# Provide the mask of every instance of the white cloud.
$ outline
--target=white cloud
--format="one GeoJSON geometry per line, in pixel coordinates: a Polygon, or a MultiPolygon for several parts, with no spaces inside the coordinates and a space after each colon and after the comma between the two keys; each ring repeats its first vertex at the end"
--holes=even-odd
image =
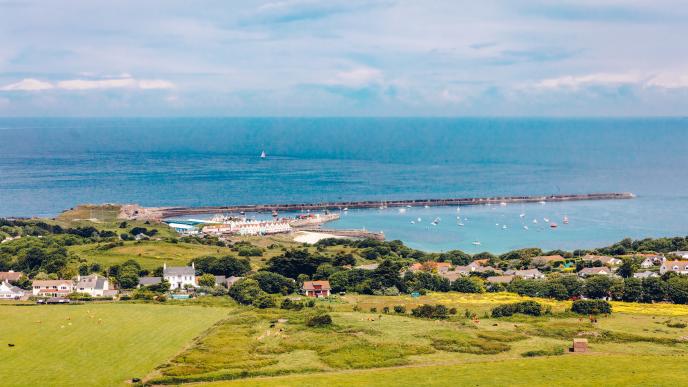
{"type": "Polygon", "coordinates": [[[648,80],[645,85],[648,87],[656,87],[669,89],[684,88],[688,88],[688,75],[672,74],[667,73],[658,75],[648,80]]]}
{"type": "Polygon", "coordinates": [[[138,83],[138,87],[142,89],[171,89],[175,87],[175,86],[172,82],[164,80],[139,80],[138,83]]]}
{"type": "Polygon", "coordinates": [[[554,78],[545,79],[538,82],[535,86],[536,88],[551,89],[558,89],[563,88],[576,89],[580,87],[592,85],[611,85],[634,84],[639,83],[643,80],[639,75],[632,73],[598,73],[579,76],[572,76],[570,75],[554,78]]]}
{"type": "Polygon", "coordinates": [[[54,87],[51,83],[42,81],[35,79],[31,78],[27,78],[18,82],[4,86],[0,90],[5,91],[39,91],[53,89],[54,87]]]}
{"type": "Polygon", "coordinates": [[[382,81],[383,75],[380,70],[368,67],[360,67],[351,70],[337,73],[334,78],[327,82],[329,84],[350,87],[361,87],[382,81]]]}
{"type": "Polygon", "coordinates": [[[75,79],[58,81],[54,84],[52,83],[31,78],[24,79],[18,82],[4,86],[0,90],[5,91],[42,91],[55,89],[66,90],[87,90],[108,89],[129,88],[146,90],[161,89],[171,89],[176,86],[170,81],[158,79],[144,79],[138,80],[131,77],[124,73],[124,77],[109,79],[75,79]]]}
{"type": "Polygon", "coordinates": [[[57,88],[68,90],[81,90],[102,89],[106,89],[130,87],[136,86],[136,81],[131,78],[123,78],[119,79],[91,80],[78,79],[61,81],[57,83],[57,88]]]}

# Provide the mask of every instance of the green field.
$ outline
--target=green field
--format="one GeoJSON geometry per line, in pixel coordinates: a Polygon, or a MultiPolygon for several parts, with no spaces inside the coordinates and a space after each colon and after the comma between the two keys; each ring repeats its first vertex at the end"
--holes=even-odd
{"type": "Polygon", "coordinates": [[[164,362],[184,348],[191,340],[227,314],[232,309],[220,308],[143,304],[113,304],[99,304],[48,306],[17,306],[0,304],[0,379],[5,386],[32,386],[45,385],[58,386],[97,385],[102,386],[123,385],[124,381],[133,377],[143,377],[159,364],[164,362]],[[16,346],[9,347],[10,342],[16,346]]]}
{"type": "Polygon", "coordinates": [[[625,312],[599,317],[597,323],[565,311],[571,304],[565,301],[536,300],[552,308],[553,315],[537,317],[523,316],[495,319],[484,316],[495,305],[529,299],[508,293],[466,294],[453,293],[430,293],[418,298],[351,295],[331,300],[319,300],[315,308],[306,308],[300,311],[239,307],[227,297],[204,297],[187,301],[169,301],[165,304],[114,303],[61,306],[20,306],[0,302],[0,379],[7,385],[42,385],[49,379],[51,385],[119,385],[136,376],[156,385],[217,381],[221,385],[306,385],[315,382],[336,385],[592,385],[604,383],[612,385],[680,385],[686,376],[677,370],[688,357],[688,305],[614,303],[614,307],[625,312]],[[458,308],[458,313],[445,320],[430,320],[411,317],[407,311],[419,303],[440,303],[458,308]],[[329,313],[334,321],[331,326],[316,328],[306,326],[305,319],[319,311],[329,313]],[[566,351],[573,337],[586,337],[589,341],[589,353],[572,355],[566,351]],[[407,314],[382,313],[384,306],[406,305],[407,314]],[[528,351],[542,351],[533,357],[523,357],[528,351]],[[466,318],[466,309],[478,317],[466,318]]]}
{"type": "MultiPolygon", "coordinates": [[[[374,380],[382,384],[397,384],[398,378],[409,375],[415,383],[422,380],[448,385],[454,383],[450,375],[469,369],[486,368],[473,376],[495,372],[495,362],[502,362],[504,378],[515,378],[524,369],[532,376],[539,373],[544,385],[574,376],[576,371],[549,373],[546,369],[559,367],[565,370],[579,359],[594,357],[612,357],[628,361],[637,354],[653,354],[658,360],[649,368],[645,364],[637,371],[649,378],[658,373],[672,378],[673,371],[663,365],[666,356],[688,356],[688,328],[669,325],[688,323],[688,306],[675,306],[670,311],[663,305],[644,305],[644,313],[616,313],[592,323],[586,318],[563,312],[571,303],[546,300],[537,300],[553,306],[554,315],[538,317],[519,316],[499,319],[485,318],[484,313],[497,304],[528,299],[510,294],[484,294],[437,293],[415,299],[404,297],[348,296],[336,302],[319,301],[319,309],[329,310],[334,322],[331,327],[311,328],[304,324],[305,317],[315,312],[308,309],[298,312],[275,309],[261,310],[246,308],[219,323],[194,345],[161,367],[150,382],[166,384],[272,377],[287,375],[314,374],[309,376],[268,379],[260,379],[262,383],[306,384],[313,378],[337,381],[341,384],[364,384],[374,380]],[[409,309],[420,302],[440,302],[459,308],[457,315],[442,321],[422,319],[381,311],[385,305],[404,304],[409,309]],[[566,350],[574,337],[588,337],[590,351],[585,354],[569,354],[566,350]],[[538,359],[523,358],[528,351],[556,354],[538,359]],[[466,308],[479,316],[475,319],[465,318],[466,308]],[[384,371],[362,371],[367,369],[395,367],[384,371]],[[371,314],[370,307],[375,307],[378,311],[371,314]]],[[[615,377],[621,384],[629,368],[619,370],[615,377]]],[[[482,384],[503,384],[504,379],[483,379],[482,384]]],[[[603,362],[599,366],[611,371],[612,366],[603,362]]],[[[462,381],[468,383],[471,379],[466,375],[462,381]]],[[[596,367],[600,360],[590,360],[596,367]]]]}
{"type": "Polygon", "coordinates": [[[688,358],[684,356],[639,356],[571,355],[558,357],[521,360],[488,361],[480,363],[440,366],[409,367],[324,373],[316,375],[304,375],[248,379],[237,381],[210,383],[205,386],[214,387],[247,386],[252,387],[275,386],[310,386],[314,385],[341,386],[397,386],[401,385],[422,386],[577,386],[585,385],[632,386],[675,386],[686,385],[686,374],[674,371],[685,365],[688,358]]]}

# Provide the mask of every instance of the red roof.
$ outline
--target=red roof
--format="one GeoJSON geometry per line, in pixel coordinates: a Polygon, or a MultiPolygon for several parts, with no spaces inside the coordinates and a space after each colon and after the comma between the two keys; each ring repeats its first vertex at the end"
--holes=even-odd
{"type": "Polygon", "coordinates": [[[330,290],[331,288],[329,281],[305,281],[303,284],[303,289],[306,290],[330,290]]]}

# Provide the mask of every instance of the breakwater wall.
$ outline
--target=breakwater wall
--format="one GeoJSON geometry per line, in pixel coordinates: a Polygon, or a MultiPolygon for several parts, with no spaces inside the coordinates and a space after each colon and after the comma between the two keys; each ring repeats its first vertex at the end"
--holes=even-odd
{"type": "Polygon", "coordinates": [[[285,211],[289,212],[328,210],[359,209],[387,207],[450,206],[460,206],[498,204],[575,201],[590,200],[612,200],[631,199],[636,196],[631,193],[592,193],[588,194],[569,194],[529,196],[507,196],[433,199],[355,201],[308,203],[272,204],[213,206],[191,207],[141,207],[137,205],[123,205],[119,217],[125,219],[158,220],[178,216],[198,214],[225,213],[285,211]]]}

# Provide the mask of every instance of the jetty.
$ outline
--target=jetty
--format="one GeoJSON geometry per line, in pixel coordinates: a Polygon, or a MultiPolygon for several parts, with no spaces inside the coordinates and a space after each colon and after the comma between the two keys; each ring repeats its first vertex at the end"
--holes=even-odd
{"type": "Polygon", "coordinates": [[[633,193],[625,192],[621,193],[558,194],[554,195],[522,196],[505,196],[483,197],[394,200],[345,201],[337,202],[301,203],[212,206],[186,207],[142,207],[134,204],[122,205],[119,215],[121,219],[158,220],[180,216],[185,216],[197,214],[267,212],[276,212],[280,211],[289,212],[344,210],[349,209],[363,209],[397,207],[421,207],[487,205],[495,205],[522,203],[555,202],[594,200],[619,200],[636,198],[633,193]]]}

